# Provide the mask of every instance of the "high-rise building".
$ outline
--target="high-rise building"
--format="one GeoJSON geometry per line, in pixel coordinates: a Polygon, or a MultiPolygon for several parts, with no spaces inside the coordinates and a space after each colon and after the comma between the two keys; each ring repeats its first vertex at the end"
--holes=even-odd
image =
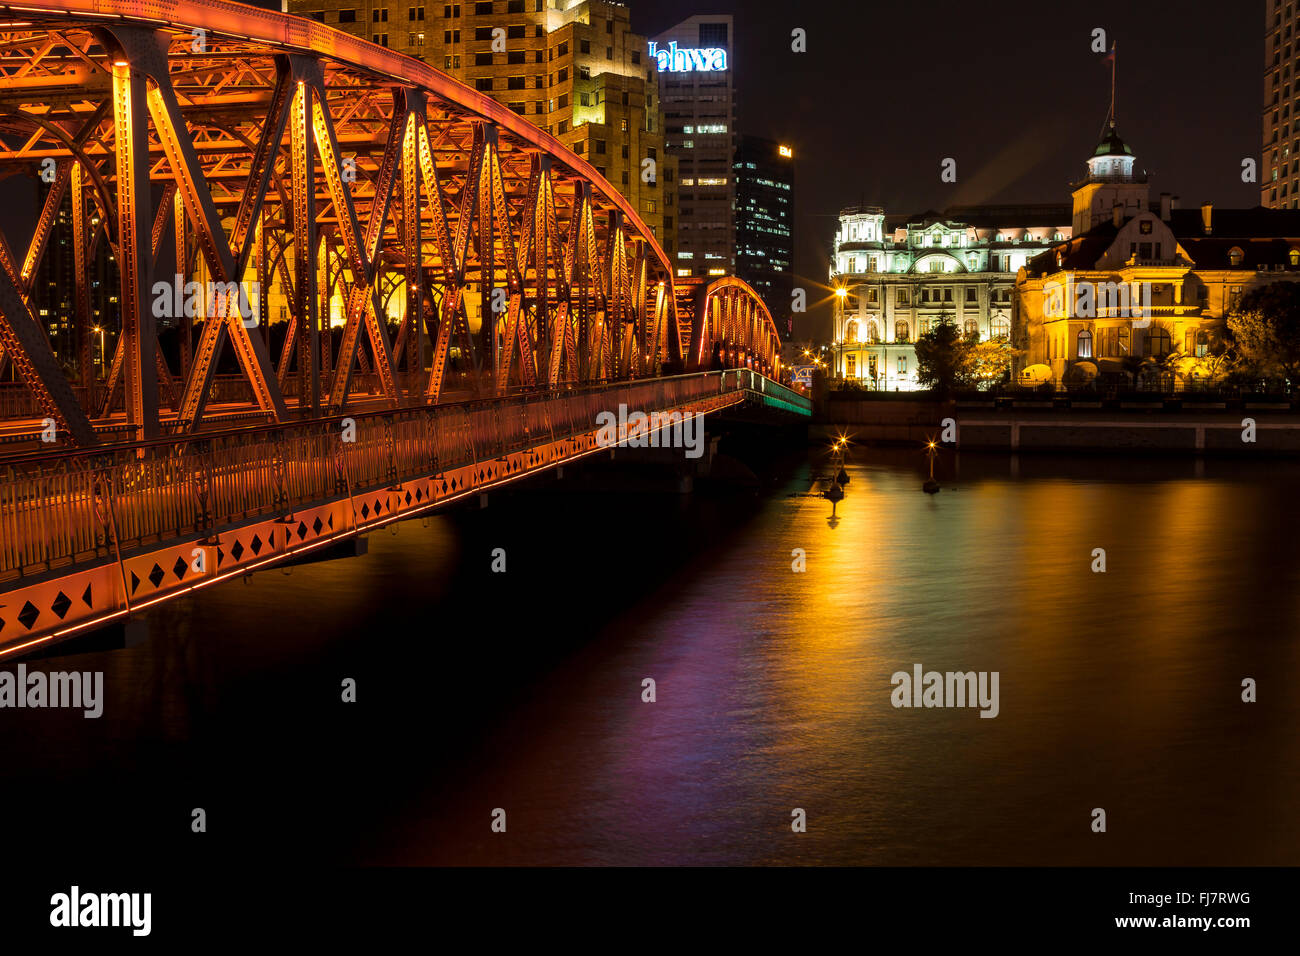
{"type": "MultiPolygon", "coordinates": [[[[67,368],[76,368],[78,360],[76,305],[76,269],[71,195],[65,189],[33,282],[33,304],[40,303],[36,317],[46,334],[55,353],[67,368]]],[[[87,286],[90,325],[97,328],[111,327],[110,335],[115,333],[120,323],[118,276],[112,251],[101,233],[88,265],[87,286]]],[[[93,236],[100,222],[96,207],[88,203],[89,220],[84,226],[93,236]]],[[[44,207],[51,186],[37,178],[37,208],[44,207]]],[[[91,363],[108,361],[99,354],[100,337],[93,336],[91,363]]]]}
{"type": "Polygon", "coordinates": [[[678,192],[676,275],[715,277],[736,274],[735,183],[732,166],[735,155],[732,16],[693,16],[656,37],[650,49],[660,71],[666,152],[677,160],[678,192]]]}
{"type": "Polygon", "coordinates": [[[1262,143],[1261,205],[1272,209],[1300,208],[1300,103],[1292,94],[1300,92],[1300,7],[1293,0],[1265,0],[1264,97],[1262,116],[1262,143]]]}
{"type": "Polygon", "coordinates": [[[644,37],[631,32],[628,7],[608,0],[486,0],[446,4],[409,0],[283,0],[288,10],[418,58],[491,97],[553,135],[595,167],[625,197],[650,228],[671,260],[676,251],[676,171],[665,153],[658,70],[644,37]]]}
{"type": "Polygon", "coordinates": [[[763,299],[777,324],[780,333],[787,341],[792,335],[791,295],[793,286],[793,210],[794,160],[792,148],[764,138],[739,135],[732,172],[735,182],[736,274],[753,286],[763,299]]]}

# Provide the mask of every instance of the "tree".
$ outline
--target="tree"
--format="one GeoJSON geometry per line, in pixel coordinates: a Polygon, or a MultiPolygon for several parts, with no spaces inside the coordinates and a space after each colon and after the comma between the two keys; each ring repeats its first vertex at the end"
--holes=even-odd
{"type": "Polygon", "coordinates": [[[1292,281],[1276,281],[1250,290],[1229,313],[1227,325],[1236,343],[1237,350],[1244,361],[1258,369],[1263,377],[1284,379],[1290,382],[1300,381],[1300,283],[1292,281]]]}
{"type": "Polygon", "coordinates": [[[958,387],[969,386],[975,381],[974,342],[961,334],[947,314],[941,316],[932,328],[918,336],[915,345],[918,381],[922,386],[946,395],[958,387]]]}
{"type": "Polygon", "coordinates": [[[1015,349],[1005,338],[975,343],[972,347],[972,358],[976,383],[981,388],[989,388],[1009,382],[1013,360],[1026,354],[1023,350],[1015,349]]]}

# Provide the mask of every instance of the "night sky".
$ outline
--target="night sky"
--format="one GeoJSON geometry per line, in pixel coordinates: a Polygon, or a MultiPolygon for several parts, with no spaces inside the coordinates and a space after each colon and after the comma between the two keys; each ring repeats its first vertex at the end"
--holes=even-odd
{"type": "MultiPolygon", "coordinates": [[[[1092,30],[1101,26],[1118,44],[1118,129],[1151,176],[1152,199],[1164,191],[1180,196],[1184,208],[1208,201],[1227,208],[1258,205],[1258,187],[1241,183],[1241,159],[1260,156],[1264,13],[1262,0],[1166,3],[1143,0],[1088,2],[1004,0],[995,5],[948,2],[826,2],[630,0],[634,30],[652,36],[694,14],[729,13],[735,17],[734,56],[740,130],[789,142],[796,155],[796,284],[807,283],[810,303],[819,298],[812,283],[825,284],[838,209],[862,201],[883,205],[891,215],[984,202],[1069,202],[1069,183],[1081,177],[1104,123],[1109,101],[1109,65],[1090,49],[1092,30]],[[944,156],[957,159],[957,183],[944,185],[938,176],[944,156]],[[807,30],[808,53],[792,54],[790,33],[796,26],[807,30]]],[[[830,310],[823,308],[795,331],[800,337],[829,336],[830,310]]]]}
{"type": "MultiPolygon", "coordinates": [[[[837,211],[860,201],[882,204],[891,215],[985,202],[1069,202],[1069,183],[1081,176],[1103,126],[1109,99],[1109,66],[1090,49],[1093,28],[1103,27],[1119,47],[1117,116],[1121,133],[1152,177],[1152,196],[1171,191],[1188,207],[1207,201],[1229,208],[1257,205],[1258,187],[1240,182],[1241,159],[1259,156],[1262,97],[1263,0],[1189,0],[1176,4],[1146,0],[1094,0],[1082,2],[1004,0],[995,5],[948,2],[789,2],[785,0],[629,0],[634,30],[650,37],[695,14],[729,13],[736,18],[732,60],[736,74],[739,130],[788,142],[796,155],[796,284],[808,288],[810,304],[823,298],[837,211]],[[940,182],[940,161],[947,156],[957,160],[957,183],[940,182]],[[808,53],[791,52],[791,31],[798,26],[807,31],[808,53]]],[[[820,308],[795,325],[798,337],[828,336],[830,308],[820,308]]],[[[278,9],[276,0],[256,4],[278,9]]]]}

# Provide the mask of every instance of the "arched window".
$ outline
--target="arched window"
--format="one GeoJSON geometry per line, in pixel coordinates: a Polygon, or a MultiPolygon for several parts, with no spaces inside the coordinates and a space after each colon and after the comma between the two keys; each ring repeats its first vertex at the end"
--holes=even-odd
{"type": "Polygon", "coordinates": [[[1008,319],[998,316],[990,320],[989,326],[991,339],[996,340],[1004,340],[1009,339],[1010,333],[1010,323],[1008,319]]]}
{"type": "Polygon", "coordinates": [[[1210,338],[1210,332],[1203,330],[1196,332],[1195,343],[1195,356],[1199,358],[1205,357],[1209,354],[1210,338]]]}
{"type": "Polygon", "coordinates": [[[910,330],[907,321],[903,320],[896,320],[895,325],[895,342],[905,343],[910,340],[910,330]]]}
{"type": "Polygon", "coordinates": [[[1130,354],[1131,334],[1129,327],[1125,326],[1120,328],[1118,332],[1119,352],[1121,356],[1130,354]]]}
{"type": "Polygon", "coordinates": [[[1088,359],[1092,358],[1092,334],[1089,330],[1085,329],[1079,332],[1077,336],[1077,358],[1082,359],[1088,359]]]}
{"type": "Polygon", "coordinates": [[[1235,246],[1229,250],[1229,258],[1231,267],[1236,268],[1241,266],[1244,256],[1242,249],[1235,246]]]}
{"type": "Polygon", "coordinates": [[[866,324],[866,341],[871,344],[875,344],[879,342],[879,331],[877,323],[873,320],[869,320],[866,324]]]}
{"type": "Polygon", "coordinates": [[[1171,350],[1171,337],[1166,329],[1159,327],[1153,327],[1148,330],[1146,355],[1153,357],[1161,357],[1168,354],[1171,350]]]}
{"type": "Polygon", "coordinates": [[[979,331],[978,321],[972,318],[970,319],[966,319],[964,323],[964,334],[968,337],[978,337],[979,331]]]}
{"type": "Polygon", "coordinates": [[[860,341],[859,336],[859,328],[857,320],[851,320],[845,325],[844,341],[847,343],[856,343],[860,341]]]}
{"type": "Polygon", "coordinates": [[[1289,262],[1292,267],[1300,266],[1300,249],[1296,248],[1292,248],[1289,252],[1289,262]]]}

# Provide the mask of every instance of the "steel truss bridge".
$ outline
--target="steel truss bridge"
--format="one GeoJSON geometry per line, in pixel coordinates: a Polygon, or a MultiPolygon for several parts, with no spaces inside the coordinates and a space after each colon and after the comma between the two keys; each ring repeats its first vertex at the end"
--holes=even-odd
{"type": "Polygon", "coordinates": [[[423,63],[311,21],[221,0],[40,0],[0,7],[0,176],[10,197],[44,179],[43,202],[21,255],[0,230],[0,378],[0,432],[17,442],[0,467],[0,656],[24,652],[185,593],[600,450],[595,416],[623,405],[647,413],[705,414],[742,403],[807,416],[808,400],[780,385],[780,337],[763,301],[741,279],[675,280],[671,262],[634,209],[590,164],[513,112],[423,63]],[[47,320],[50,291],[36,280],[64,209],[71,219],[71,333],[56,354],[47,320]],[[121,334],[95,374],[92,265],[109,252],[121,334]],[[288,320],[275,356],[267,319],[270,302],[283,303],[288,320]],[[174,326],[180,345],[170,362],[159,343],[159,319],[174,326]],[[240,375],[217,375],[227,345],[240,375]]]}

